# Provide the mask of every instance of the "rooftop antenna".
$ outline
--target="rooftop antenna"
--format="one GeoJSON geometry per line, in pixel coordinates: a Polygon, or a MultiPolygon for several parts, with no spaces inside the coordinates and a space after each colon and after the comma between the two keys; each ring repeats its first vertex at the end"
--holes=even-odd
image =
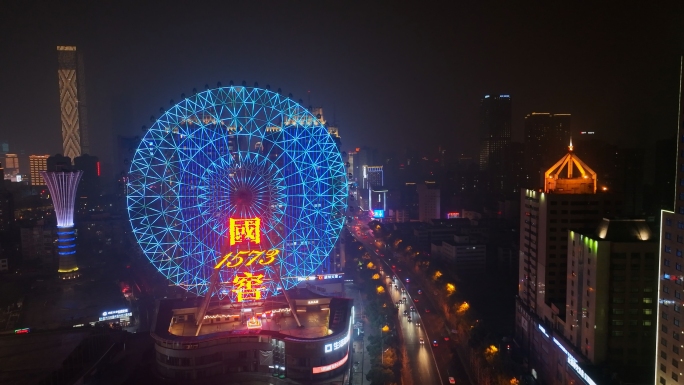
{"type": "Polygon", "coordinates": [[[570,143],[568,147],[569,151],[572,152],[573,150],[572,140],[572,136],[570,136],[570,143]]]}

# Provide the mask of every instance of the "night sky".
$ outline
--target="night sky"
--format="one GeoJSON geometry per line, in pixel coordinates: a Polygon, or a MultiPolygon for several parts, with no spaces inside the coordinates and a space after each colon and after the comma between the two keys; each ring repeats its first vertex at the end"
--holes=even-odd
{"type": "Polygon", "coordinates": [[[455,153],[476,149],[479,99],[488,92],[513,95],[514,140],[522,141],[523,117],[532,111],[572,113],[574,131],[594,131],[616,143],[627,146],[648,144],[676,133],[679,66],[684,30],[682,1],[666,1],[633,5],[559,4],[501,1],[452,2],[450,7],[420,2],[405,3],[252,1],[193,2],[81,1],[3,1],[0,12],[0,140],[9,140],[12,152],[57,154],[61,149],[56,45],[76,45],[85,55],[88,109],[92,152],[113,169],[113,140],[118,135],[142,135],[141,125],[150,125],[149,117],[180,100],[180,94],[215,86],[218,81],[265,85],[303,100],[304,105],[323,106],[327,120],[339,124],[344,149],[364,145],[386,150],[416,149],[434,152],[439,144],[455,153]]]}

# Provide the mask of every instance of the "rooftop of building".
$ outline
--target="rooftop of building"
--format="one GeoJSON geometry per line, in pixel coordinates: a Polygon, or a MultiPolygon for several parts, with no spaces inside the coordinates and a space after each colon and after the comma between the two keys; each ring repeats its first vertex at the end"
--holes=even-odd
{"type": "Polygon", "coordinates": [[[571,140],[567,154],[546,171],[544,175],[544,192],[548,193],[567,194],[579,194],[596,193],[597,185],[597,174],[574,153],[574,148],[571,140]]]}
{"type": "Polygon", "coordinates": [[[233,335],[269,335],[277,338],[316,339],[339,334],[347,331],[349,327],[349,319],[353,302],[351,299],[323,297],[305,289],[295,289],[288,292],[291,301],[302,300],[314,301],[321,306],[294,306],[301,328],[284,298],[279,297],[265,301],[257,307],[247,303],[243,306],[216,300],[212,300],[205,319],[211,319],[210,323],[202,324],[199,335],[195,336],[197,328],[193,317],[203,298],[184,299],[167,299],[159,301],[155,324],[152,332],[154,336],[168,340],[175,340],[183,342],[190,342],[223,338],[233,335]],[[174,316],[177,320],[179,315],[193,315],[185,321],[172,322],[174,316]],[[251,325],[247,322],[253,316],[260,326],[251,325]]]}
{"type": "Polygon", "coordinates": [[[598,240],[614,242],[655,242],[659,241],[658,236],[649,223],[644,219],[637,218],[637,219],[616,218],[612,219],[607,218],[603,218],[596,228],[583,229],[576,232],[594,239],[598,240]]]}

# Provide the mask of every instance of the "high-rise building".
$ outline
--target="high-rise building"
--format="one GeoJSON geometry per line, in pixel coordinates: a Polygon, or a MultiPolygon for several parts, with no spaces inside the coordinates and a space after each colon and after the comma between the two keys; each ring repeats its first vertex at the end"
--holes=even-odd
{"type": "Polygon", "coordinates": [[[569,231],[568,249],[569,247],[567,266],[568,274],[566,315],[564,325],[564,337],[593,364],[607,367],[621,379],[629,379],[631,383],[648,383],[654,370],[652,358],[655,350],[653,344],[656,332],[654,310],[657,302],[654,296],[658,286],[656,276],[656,257],[659,245],[657,237],[643,219],[604,219],[594,231],[569,231]]]}
{"type": "Polygon", "coordinates": [[[76,278],[80,275],[76,260],[76,234],[73,221],[75,201],[78,185],[83,172],[82,171],[60,172],[54,172],[42,171],[41,174],[48,186],[55,211],[57,222],[57,246],[59,262],[58,272],[61,279],[69,279],[76,278]]]}
{"type": "Polygon", "coordinates": [[[47,159],[47,171],[55,172],[55,171],[59,172],[64,171],[70,171],[72,168],[72,162],[71,158],[64,156],[60,154],[55,154],[57,155],[51,156],[47,159]]]}
{"type": "Polygon", "coordinates": [[[511,139],[512,115],[510,95],[486,95],[481,99],[480,112],[480,158],[479,160],[480,170],[488,170],[494,168],[500,168],[506,165],[506,152],[511,139]]]}
{"type": "Polygon", "coordinates": [[[4,155],[4,178],[7,180],[11,180],[15,179],[17,175],[21,175],[19,167],[19,159],[17,154],[8,154],[10,153],[4,155]]]}
{"type": "Polygon", "coordinates": [[[89,145],[87,123],[87,109],[83,63],[82,58],[75,46],[57,46],[59,87],[63,145],[63,154],[73,160],[78,156],[89,152],[89,145]]]}
{"type": "Polygon", "coordinates": [[[417,186],[418,200],[418,219],[422,222],[427,222],[434,219],[441,219],[441,196],[440,189],[433,183],[425,184],[421,184],[417,186]]]}
{"type": "Polygon", "coordinates": [[[363,187],[366,188],[380,187],[384,186],[384,179],[383,166],[373,166],[363,165],[363,187]]]}
{"type": "Polygon", "coordinates": [[[557,311],[564,312],[565,308],[567,275],[567,230],[594,227],[604,218],[622,214],[621,200],[608,193],[596,194],[597,179],[594,171],[574,154],[572,145],[567,154],[545,172],[545,182],[543,192],[528,189],[521,192],[519,279],[519,301],[540,317],[549,319],[553,318],[552,305],[557,307],[557,311]]]}
{"type": "Polygon", "coordinates": [[[74,159],[74,165],[73,169],[83,171],[82,177],[79,184],[78,193],[78,198],[89,198],[91,199],[100,195],[100,176],[101,172],[99,159],[95,156],[93,156],[86,154],[84,154],[74,159]]]}
{"type": "Polygon", "coordinates": [[[42,186],[46,185],[41,172],[47,170],[47,161],[50,155],[29,155],[30,177],[30,184],[33,186],[42,186]]]}
{"type": "Polygon", "coordinates": [[[654,383],[666,385],[682,384],[684,380],[684,365],[682,361],[684,353],[684,333],[682,311],[684,304],[681,297],[684,290],[684,263],[683,259],[684,251],[684,155],[684,121],[684,99],[681,94],[684,84],[684,57],[681,58],[680,75],[680,91],[676,161],[676,169],[674,207],[674,211],[663,210],[661,217],[660,251],[658,276],[659,282],[656,318],[657,322],[657,335],[655,339],[655,374],[654,383]]]}
{"type": "Polygon", "coordinates": [[[537,189],[541,187],[542,183],[544,167],[547,167],[564,148],[570,140],[571,132],[570,124],[571,120],[571,114],[562,114],[540,113],[534,112],[529,114],[525,118],[525,124],[524,131],[525,139],[524,145],[525,159],[525,172],[528,183],[527,188],[537,189]]]}

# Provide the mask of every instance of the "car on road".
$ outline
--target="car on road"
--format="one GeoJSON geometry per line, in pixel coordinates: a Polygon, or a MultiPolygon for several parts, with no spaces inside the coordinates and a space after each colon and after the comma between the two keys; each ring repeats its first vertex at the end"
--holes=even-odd
{"type": "Polygon", "coordinates": [[[419,327],[420,326],[420,322],[416,322],[415,325],[419,327]]]}
{"type": "Polygon", "coordinates": [[[412,319],[410,315],[407,317],[407,321],[410,322],[412,321],[412,319]]]}
{"type": "Polygon", "coordinates": [[[444,341],[449,341],[450,338],[448,338],[450,337],[445,335],[443,338],[444,338],[444,341]]]}
{"type": "Polygon", "coordinates": [[[424,310],[426,311],[424,312],[430,313],[430,309],[426,307],[424,310]]]}
{"type": "Polygon", "coordinates": [[[436,347],[438,346],[438,342],[437,340],[433,340],[432,345],[434,346],[432,347],[436,347]]]}
{"type": "Polygon", "coordinates": [[[419,302],[419,299],[415,298],[412,300],[415,302],[419,302]]]}
{"type": "Polygon", "coordinates": [[[406,278],[405,282],[408,283],[410,283],[410,279],[408,278],[406,278]]]}
{"type": "Polygon", "coordinates": [[[410,310],[411,312],[415,312],[415,307],[414,306],[410,306],[410,310]]]}
{"type": "Polygon", "coordinates": [[[405,317],[406,316],[408,315],[408,311],[406,310],[405,309],[403,313],[405,317]]]}
{"type": "Polygon", "coordinates": [[[420,338],[419,341],[422,346],[424,343],[424,339],[422,338],[420,338]]]}
{"type": "Polygon", "coordinates": [[[420,296],[421,295],[423,294],[422,290],[419,289],[417,292],[420,296]]]}
{"type": "Polygon", "coordinates": [[[456,384],[456,379],[455,381],[454,377],[448,377],[449,381],[449,384],[456,384]]]}

